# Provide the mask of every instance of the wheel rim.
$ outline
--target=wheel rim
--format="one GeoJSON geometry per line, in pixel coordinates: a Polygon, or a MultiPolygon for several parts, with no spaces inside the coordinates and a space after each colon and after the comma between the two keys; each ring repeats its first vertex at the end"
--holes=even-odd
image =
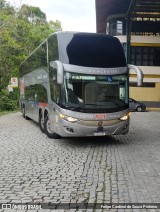
{"type": "Polygon", "coordinates": [[[139,107],[136,109],[140,112],[143,110],[141,109],[143,108],[139,107]]]}
{"type": "Polygon", "coordinates": [[[52,134],[53,133],[50,128],[50,124],[49,120],[47,120],[46,127],[47,130],[49,134],[52,134]]]}

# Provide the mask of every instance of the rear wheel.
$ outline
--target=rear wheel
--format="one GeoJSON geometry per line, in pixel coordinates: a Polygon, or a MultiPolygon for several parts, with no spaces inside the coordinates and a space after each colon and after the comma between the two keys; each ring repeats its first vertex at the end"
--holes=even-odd
{"type": "Polygon", "coordinates": [[[142,107],[138,106],[140,107],[137,107],[137,111],[140,112],[142,111],[142,107]]]}
{"type": "Polygon", "coordinates": [[[25,106],[23,104],[22,111],[23,117],[27,120],[29,120],[29,117],[26,116],[25,106]]]}
{"type": "Polygon", "coordinates": [[[44,125],[44,121],[42,113],[40,113],[39,118],[39,124],[40,130],[44,133],[45,132],[44,125]]]}
{"type": "Polygon", "coordinates": [[[49,138],[53,138],[56,139],[60,137],[59,135],[52,131],[51,132],[50,125],[48,114],[47,114],[45,118],[44,125],[44,129],[46,134],[49,138]]]}
{"type": "Polygon", "coordinates": [[[25,107],[23,105],[22,110],[22,114],[25,119],[25,107]]]}

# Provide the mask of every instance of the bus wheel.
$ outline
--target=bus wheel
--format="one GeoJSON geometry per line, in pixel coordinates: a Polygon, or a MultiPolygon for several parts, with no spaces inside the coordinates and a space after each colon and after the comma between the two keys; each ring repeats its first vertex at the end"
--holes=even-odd
{"type": "Polygon", "coordinates": [[[22,113],[24,118],[25,118],[25,107],[23,105],[22,109],[22,113]]]}
{"type": "Polygon", "coordinates": [[[23,106],[22,111],[23,117],[27,120],[29,120],[29,117],[26,116],[25,107],[26,106],[23,106]]]}
{"type": "Polygon", "coordinates": [[[39,118],[39,124],[40,130],[44,133],[45,132],[44,125],[44,121],[42,113],[40,113],[39,118]]]}
{"type": "Polygon", "coordinates": [[[56,139],[60,137],[60,136],[52,131],[51,132],[49,119],[48,115],[46,115],[44,123],[44,127],[46,135],[50,138],[52,138],[56,139]]]}

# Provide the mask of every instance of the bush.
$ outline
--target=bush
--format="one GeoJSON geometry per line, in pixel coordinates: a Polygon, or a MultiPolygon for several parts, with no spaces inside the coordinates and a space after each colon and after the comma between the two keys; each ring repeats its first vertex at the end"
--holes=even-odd
{"type": "Polygon", "coordinates": [[[17,109],[18,105],[18,99],[12,99],[12,95],[7,91],[9,90],[1,90],[0,93],[0,111],[3,111],[8,110],[6,111],[12,110],[12,111],[16,109],[17,109]]]}

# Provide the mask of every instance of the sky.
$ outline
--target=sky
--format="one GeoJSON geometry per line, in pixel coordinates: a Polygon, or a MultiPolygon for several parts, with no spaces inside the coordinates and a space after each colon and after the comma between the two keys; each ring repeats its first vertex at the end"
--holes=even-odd
{"type": "Polygon", "coordinates": [[[38,7],[46,14],[47,18],[48,21],[53,20],[51,21],[55,21],[57,20],[61,22],[61,24],[63,31],[69,31],[90,32],[96,32],[96,25],[95,4],[95,0],[5,0],[8,2],[17,7],[19,7],[24,4],[28,4],[29,5],[38,7]]]}

